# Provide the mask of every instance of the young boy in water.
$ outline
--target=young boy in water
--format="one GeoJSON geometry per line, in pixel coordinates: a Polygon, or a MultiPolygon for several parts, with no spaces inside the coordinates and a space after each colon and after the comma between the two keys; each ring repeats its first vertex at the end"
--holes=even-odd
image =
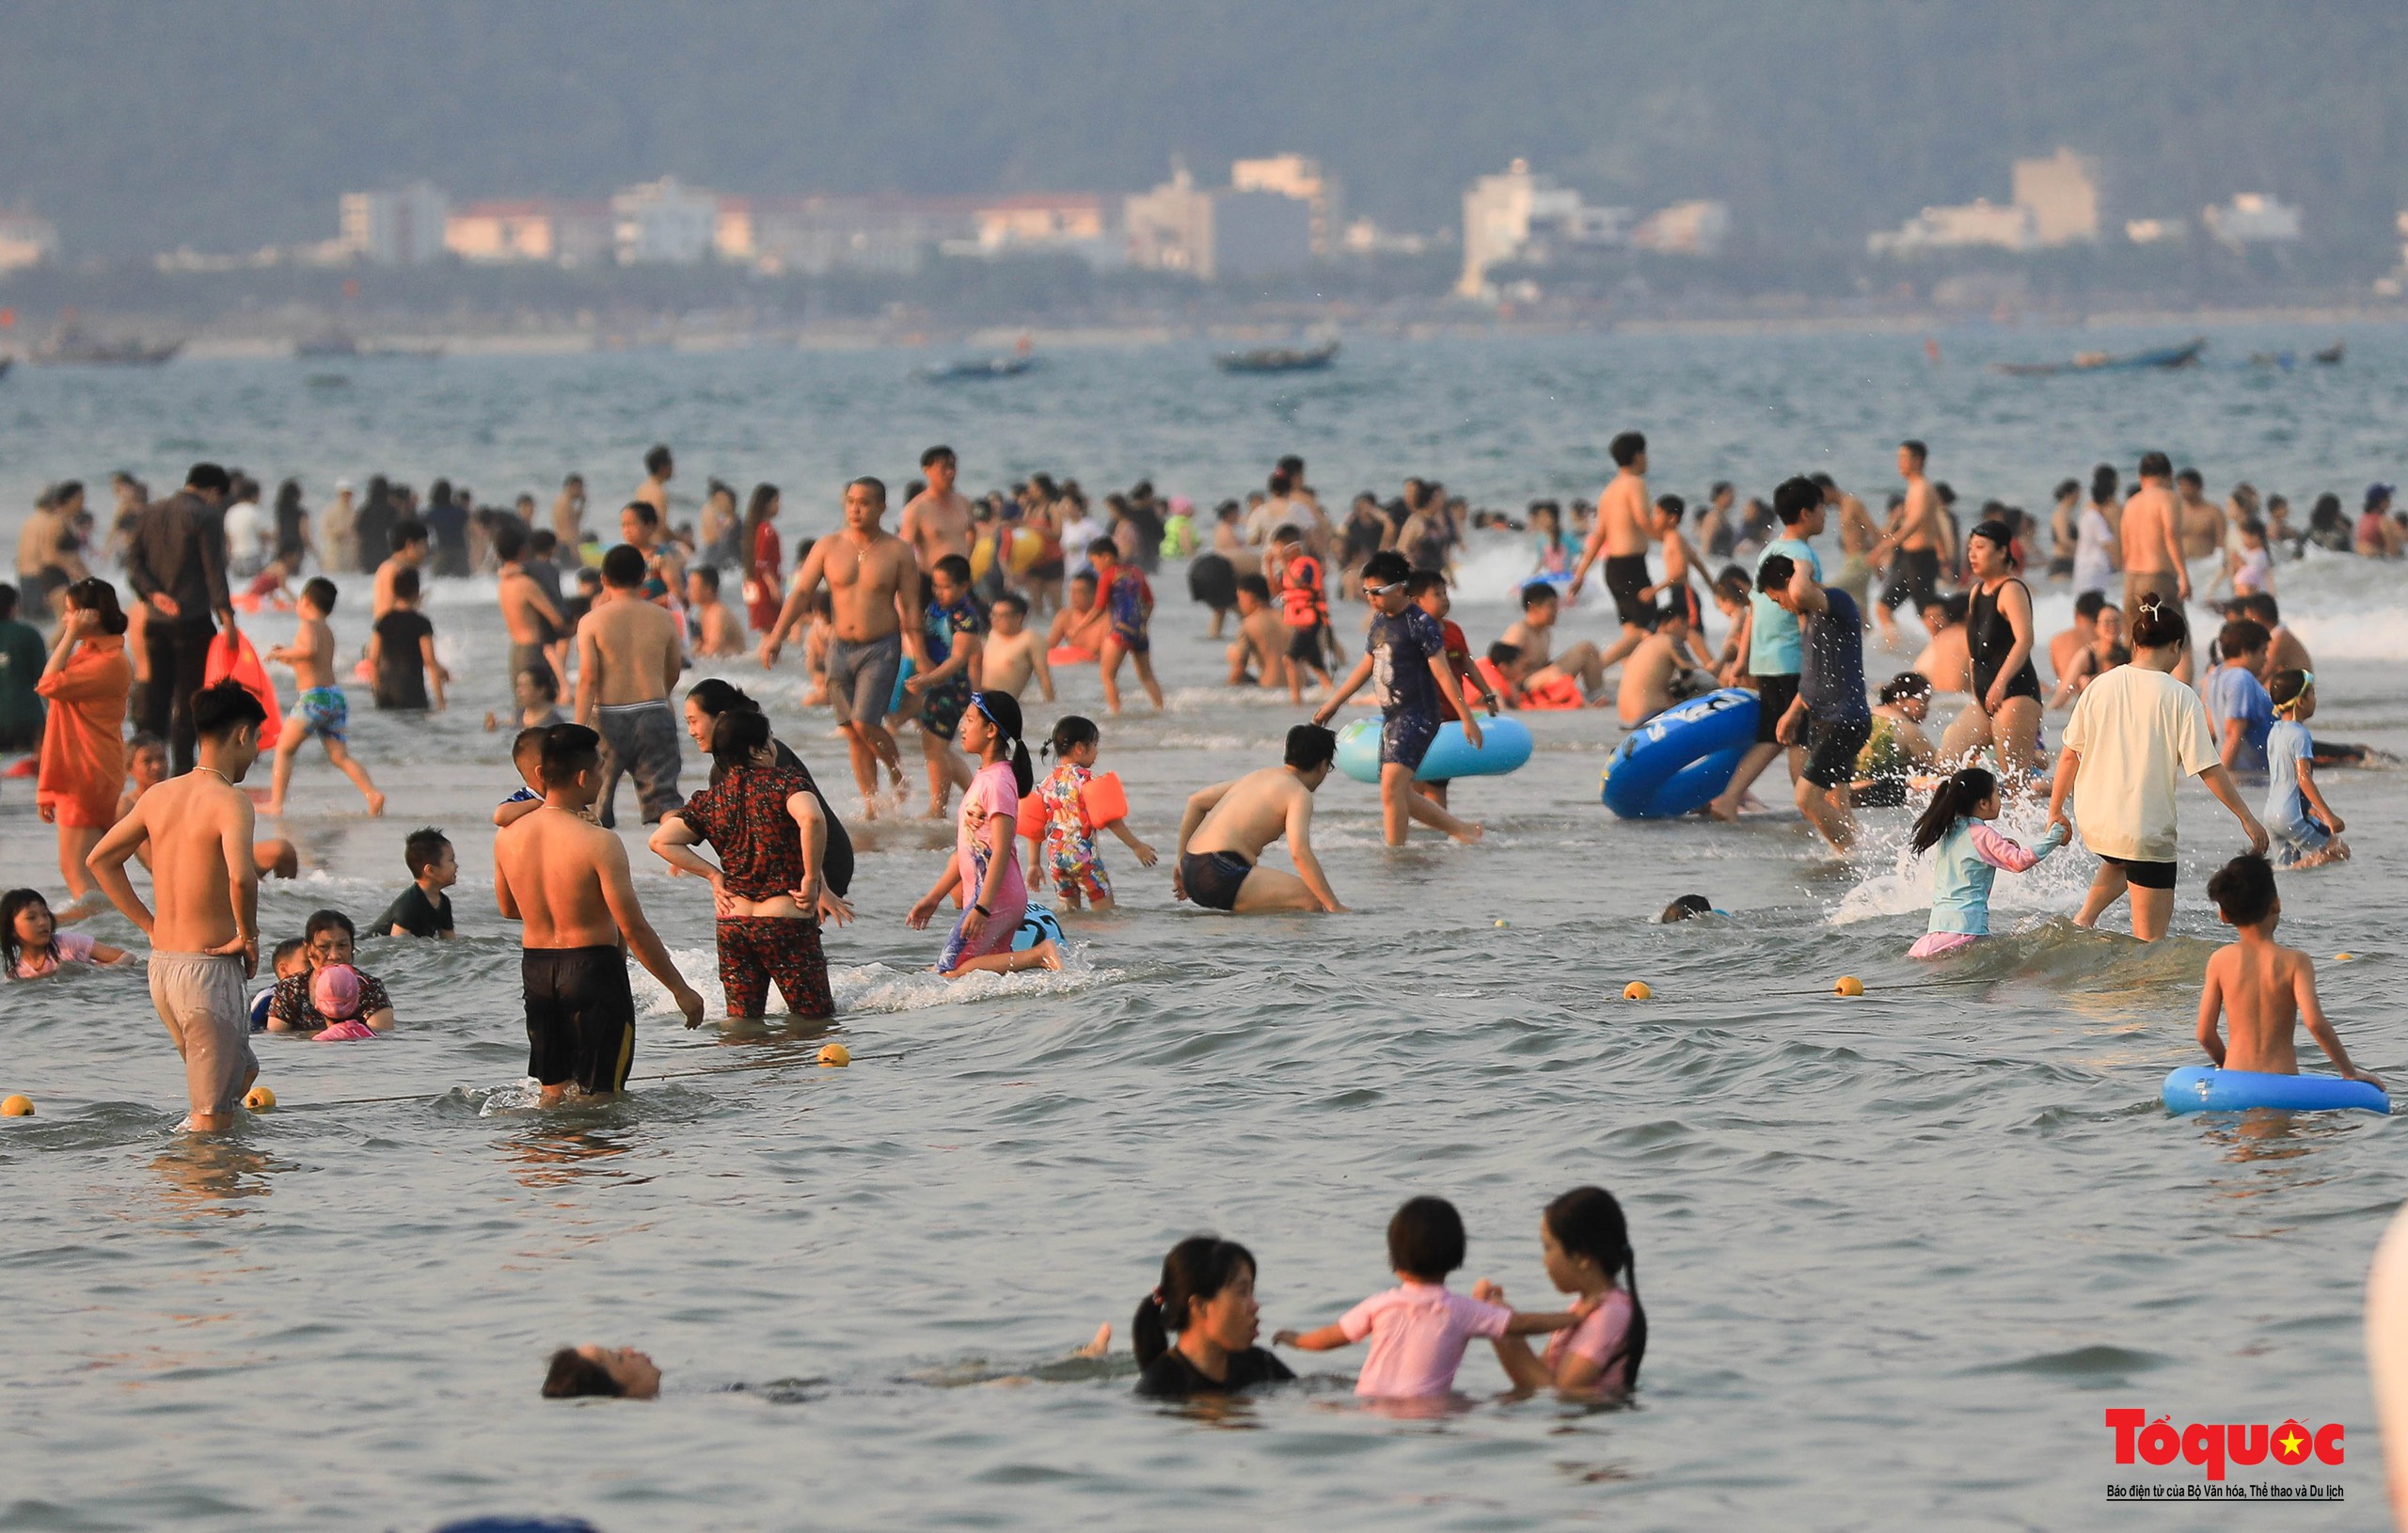
{"type": "Polygon", "coordinates": [[[1032,676],[1039,685],[1044,702],[1055,702],[1055,692],[1044,649],[1038,635],[1026,625],[1028,604],[1024,597],[1007,592],[994,599],[989,614],[991,630],[983,644],[984,686],[1020,698],[1032,676]]]}
{"type": "Polygon", "coordinates": [[[2315,989],[2312,961],[2305,953],[2273,941],[2282,910],[2272,864],[2262,857],[2245,854],[2231,861],[2210,880],[2207,893],[2217,904],[2221,919],[2236,930],[2237,940],[2214,953],[2208,963],[2196,1026],[2197,1040],[2217,1067],[2263,1073],[2298,1074],[2294,1029],[2300,1021],[2346,1080],[2363,1080],[2382,1089],[2381,1080],[2356,1068],[2324,1016],[2315,989]],[[2218,1019],[2228,1014],[2232,1037],[2228,1048],[2218,1033],[2218,1019]]]}
{"type": "Polygon", "coordinates": [[[1109,538],[1097,538],[1088,545],[1088,560],[1097,576],[1097,605],[1106,613],[1109,625],[1100,649],[1102,684],[1108,713],[1120,713],[1117,679],[1122,656],[1132,657],[1138,679],[1158,712],[1165,705],[1163,692],[1152,670],[1149,629],[1155,600],[1149,582],[1137,568],[1120,563],[1117,545],[1109,538]]]}
{"type": "Polygon", "coordinates": [[[2287,866],[2305,869],[2348,859],[2351,849],[2339,837],[2346,824],[2331,806],[2314,780],[2315,744],[2305,726],[2316,711],[2317,696],[2313,672],[2295,669],[2275,672],[2269,689],[2275,720],[2267,732],[2268,792],[2261,816],[2287,866]]]}
{"type": "Polygon", "coordinates": [[[1237,578],[1237,609],[1240,615],[1239,635],[1227,650],[1229,666],[1227,685],[1237,687],[1253,680],[1261,687],[1272,688],[1281,685],[1288,631],[1273,606],[1268,580],[1259,574],[1248,573],[1237,578]]]}
{"type": "Polygon", "coordinates": [[[1415,789],[1413,781],[1441,728],[1441,701],[1456,708],[1465,739],[1475,751],[1483,744],[1478,719],[1463,715],[1461,692],[1446,657],[1445,635],[1437,623],[1410,600],[1411,567],[1401,554],[1384,550],[1367,561],[1361,578],[1366,601],[1374,608],[1367,652],[1310,720],[1321,727],[1367,682],[1372,682],[1383,715],[1380,781],[1385,839],[1391,847],[1406,843],[1409,820],[1417,820],[1465,843],[1478,841],[1484,832],[1479,824],[1455,818],[1415,789]]]}
{"type": "Polygon", "coordinates": [[[350,754],[346,741],[348,714],[347,700],[335,674],[335,643],[327,620],[337,602],[338,589],[322,576],[306,583],[297,606],[299,623],[292,643],[270,649],[267,659],[292,667],[301,691],[292,715],[286,719],[274,761],[269,814],[283,814],[295,756],[313,734],[321,740],[328,760],[347,776],[363,795],[372,816],[381,814],[385,802],[363,765],[350,754]]]}
{"type": "Polygon", "coordinates": [[[455,936],[452,909],[446,890],[457,882],[458,863],[454,848],[441,830],[428,826],[411,833],[404,842],[404,861],[414,882],[396,897],[372,926],[372,935],[449,940],[455,936]]]}

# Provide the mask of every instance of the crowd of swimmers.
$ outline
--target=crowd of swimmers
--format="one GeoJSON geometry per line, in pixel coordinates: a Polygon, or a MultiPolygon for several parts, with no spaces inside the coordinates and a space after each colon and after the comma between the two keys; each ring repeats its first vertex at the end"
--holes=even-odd
{"type": "MultiPolygon", "coordinates": [[[[1108,835],[1151,868],[1095,719],[1062,713],[1033,754],[1021,699],[1069,666],[1095,666],[1108,719],[1120,712],[1123,666],[1159,710],[1150,572],[1178,558],[1228,649],[1228,682],[1316,700],[1278,762],[1192,794],[1167,860],[1173,895],[1220,911],[1344,911],[1310,845],[1314,795],[1335,764],[1337,711],[1371,687],[1385,839],[1401,845],[1417,824],[1468,844],[1483,833],[1417,774],[1447,724],[1479,749],[1481,713],[1612,705],[1634,727],[1701,691],[1741,685],[1757,696],[1758,735],[1707,814],[1737,818],[1760,775],[1785,756],[1800,813],[1839,851],[1855,844],[1857,810],[1923,802],[1909,839],[1932,862],[1932,918],[1912,956],[1938,959],[1983,940],[1997,872],[2021,873],[2078,840],[2099,861],[2079,923],[2126,899],[2136,938],[2162,937],[2173,906],[2178,782],[2199,777],[2251,843],[2209,886],[2237,940],[2210,960],[2197,1027],[2208,1055],[2235,1068],[2291,1071],[2300,1023],[2346,1075],[2361,1076],[2317,1006],[2309,960],[2271,940],[2281,912],[2269,852],[2300,868],[2348,856],[2318,771],[2356,751],[2315,739],[2316,676],[2274,604],[2273,560],[2297,542],[2244,485],[2227,514],[2152,451],[2127,496],[2111,469],[2060,496],[2052,577],[2076,587],[2074,625],[2041,644],[2022,568],[2042,524],[1994,502],[1966,529],[1914,440],[1897,451],[1905,486],[1882,523],[1824,474],[1792,477],[1742,516],[1719,485],[1691,526],[1679,497],[1650,497],[1645,437],[1623,433],[1593,513],[1531,508],[1538,557],[1513,622],[1481,653],[1451,617],[1453,568],[1474,536],[1507,524],[1424,480],[1331,517],[1292,457],[1199,532],[1190,503],[1138,483],[1093,517],[1077,484],[1040,476],[972,500],[949,448],[928,449],[893,533],[881,480],[850,482],[838,531],[801,543],[785,576],[776,487],[710,484],[698,529],[671,522],[673,454],[656,448],[607,547],[585,525],[582,480],[564,484],[547,528],[439,483],[423,508],[387,481],[312,528],[291,485],[267,533],[246,476],[202,463],[163,501],[133,495],[114,538],[135,605],[89,570],[33,587],[56,637],[12,621],[20,593],[0,586],[0,674],[33,679],[37,806],[56,830],[66,904],[26,888],[0,899],[0,962],[11,979],[147,960],[153,1002],[185,1062],[193,1130],[229,1128],[258,1074],[254,1031],[370,1040],[396,1025],[391,994],[360,965],[352,918],[323,909],[272,950],[260,994],[259,877],[296,871],[290,842],[260,838],[246,780],[271,723],[262,664],[289,668],[299,694],[274,744],[267,813],[284,814],[309,739],[379,814],[386,799],[351,747],[330,577],[298,578],[309,558],[371,574],[371,636],[356,672],[383,709],[441,709],[450,681],[422,606],[426,577],[490,571],[507,636],[520,786],[493,811],[496,908],[520,929],[529,1070],[546,1102],[624,1090],[636,1047],[629,958],[657,978],[690,1028],[705,1009],[644,914],[615,820],[618,782],[630,778],[654,856],[708,885],[727,1017],[834,1015],[823,933],[851,921],[852,842],[836,807],[755,702],[725,678],[686,679],[693,660],[754,653],[767,668],[800,636],[811,691],[839,726],[864,816],[899,813],[907,787],[898,730],[916,728],[930,816],[955,819],[954,852],[905,918],[915,930],[953,913],[934,967],[947,977],[1062,967],[1059,927],[1030,913],[1048,886],[1060,909],[1109,911],[1122,899],[1100,844],[1108,835]],[[2203,657],[2188,630],[2189,562],[2222,549],[2228,618],[2203,657]],[[1927,629],[1916,661],[1868,693],[1866,635],[1894,644],[1901,606],[1927,629]],[[1559,646],[1555,630],[1595,571],[1614,606],[1614,632],[1559,646]],[[149,958],[71,930],[107,903],[144,933],[149,958]],[[1993,826],[2016,795],[2047,798],[2047,830],[2028,848],[1993,826]],[[293,636],[256,656],[237,624],[289,612],[293,636]],[[2040,741],[2048,707],[2071,706],[2052,765],[2040,741]],[[683,791],[684,740],[709,757],[707,783],[683,791]],[[1923,727],[1946,694],[1968,698],[1936,742],[1923,727]],[[1837,520],[1841,564],[1827,581],[1815,542],[1837,520]],[[2266,774],[2261,818],[2236,780],[2266,774]],[[152,877],[147,904],[127,872],[138,859],[152,877]],[[1261,862],[1283,841],[1294,873],[1261,862]]],[[[1469,1339],[1488,1338],[1517,1385],[1617,1392],[1634,1383],[1646,1339],[1625,1225],[1610,1195],[1583,1188],[1550,1205],[1542,1230],[1547,1276],[1577,1301],[1561,1312],[1514,1312],[1492,1285],[1447,1290],[1465,1249],[1460,1216],[1437,1198],[1408,1202],[1387,1232],[1398,1284],[1328,1325],[1274,1339],[1305,1351],[1371,1343],[1358,1389],[1386,1399],[1445,1394],[1469,1339]]],[[[1174,1249],[1134,1327],[1145,1390],[1169,1396],[1227,1391],[1290,1376],[1256,1341],[1255,1261],[1240,1245],[1201,1236],[1174,1249]]],[[[437,940],[452,936],[456,848],[432,826],[402,838],[407,882],[367,935],[437,940]]],[[[642,1354],[583,1348],[555,1358],[552,1393],[645,1393],[642,1354]]]]}

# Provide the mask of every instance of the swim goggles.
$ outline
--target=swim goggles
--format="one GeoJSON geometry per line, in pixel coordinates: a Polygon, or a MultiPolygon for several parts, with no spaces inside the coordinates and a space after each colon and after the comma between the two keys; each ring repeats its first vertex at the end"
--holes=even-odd
{"type": "Polygon", "coordinates": [[[2299,703],[2316,686],[2316,676],[2312,671],[2303,671],[2303,679],[2299,692],[2290,699],[2277,705],[2274,710],[2278,713],[2288,713],[2295,710],[2299,703]]]}

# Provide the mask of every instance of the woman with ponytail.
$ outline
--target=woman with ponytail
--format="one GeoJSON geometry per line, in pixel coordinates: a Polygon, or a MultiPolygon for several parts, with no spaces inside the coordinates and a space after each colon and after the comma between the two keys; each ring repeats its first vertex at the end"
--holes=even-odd
{"type": "Polygon", "coordinates": [[[1034,772],[1022,736],[1023,721],[1018,701],[1003,691],[973,692],[959,724],[959,743],[980,765],[963,797],[958,817],[956,853],[934,886],[910,911],[906,921],[912,929],[925,929],[947,894],[967,903],[936,967],[948,979],[972,972],[1011,972],[1038,968],[1060,970],[1063,958],[1050,938],[1022,952],[1012,949],[1025,909],[1028,894],[1016,852],[1018,801],[1033,788],[1034,772]]]}
{"type": "Polygon", "coordinates": [[[1999,783],[1991,772],[1968,766],[1942,780],[1912,831],[1911,847],[1918,854],[1939,848],[1933,873],[1934,903],[1926,933],[1909,951],[1909,957],[1939,957],[1974,943],[1988,935],[1988,900],[1997,869],[2024,873],[2066,844],[2070,828],[2052,823],[2036,847],[2028,849],[1988,826],[2000,813],[1999,783]]]}
{"type": "Polygon", "coordinates": [[[2068,798],[2085,846],[2102,861],[2075,922],[2089,928],[2111,905],[2130,893],[2134,938],[2151,942],[2163,935],[2173,909],[2178,850],[2177,793],[2183,776],[2196,776],[2240,823],[2255,855],[2265,854],[2269,833],[2245,805],[2222,760],[2199,696],[2173,674],[2189,655],[2188,625],[2180,606],[2152,592],[2142,593],[2131,620],[2132,661],[2093,680],[2080,695],[2066,731],[2051,795],[2050,827],[2066,827],[2068,798]]]}
{"type": "MultiPolygon", "coordinates": [[[[1547,1207],[1542,1220],[1543,1262],[1549,1280],[1561,1292],[1581,1298],[1573,1313],[1587,1311],[1576,1326],[1555,1332],[1543,1356],[1533,1354],[1525,1337],[1513,1334],[1492,1338],[1498,1363],[1519,1390],[1551,1389],[1588,1397],[1625,1393],[1635,1385],[1648,1340],[1647,1319],[1638,1292],[1635,1260],[1624,1216],[1616,1199],[1603,1189],[1586,1185],[1561,1195],[1547,1207]]],[[[1503,1290],[1484,1280],[1474,1286],[1473,1297],[1493,1304],[1504,1304],[1503,1290]]]]}
{"type": "Polygon", "coordinates": [[[1232,1394],[1255,1385],[1291,1380],[1294,1373],[1271,1351],[1253,1344],[1259,1333],[1259,1305],[1255,1295],[1256,1265],[1249,1252],[1239,1243],[1199,1234],[1179,1242],[1164,1259],[1160,1286],[1139,1304],[1132,1324],[1133,1346],[1142,1372],[1135,1390],[1142,1396],[1167,1399],[1232,1394]],[[1174,1347],[1168,1337],[1175,1331],[1180,1338],[1174,1347]]]}

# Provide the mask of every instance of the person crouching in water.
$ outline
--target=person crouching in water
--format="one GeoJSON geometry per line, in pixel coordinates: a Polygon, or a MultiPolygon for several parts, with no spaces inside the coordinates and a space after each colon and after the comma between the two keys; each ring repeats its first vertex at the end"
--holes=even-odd
{"type": "Polygon", "coordinates": [[[1912,958],[1937,957],[1965,948],[1988,935],[1988,901],[1997,870],[2025,873],[2066,844],[2069,831],[2064,823],[2052,824],[2034,849],[2025,847],[1989,828],[2001,810],[1998,780],[1987,769],[1967,766],[1942,781],[1914,829],[1910,844],[1917,854],[1939,848],[1933,873],[1934,902],[1926,933],[1909,952],[1912,958]]]}
{"type": "Polygon", "coordinates": [[[944,897],[958,893],[967,905],[943,950],[937,969],[948,979],[974,972],[1014,972],[1036,968],[1061,969],[1059,947],[1049,939],[1025,951],[1014,951],[1013,943],[1027,905],[1027,889],[1016,854],[1018,798],[1033,790],[1034,772],[1022,736],[1022,715],[1017,701],[1002,691],[974,692],[959,725],[959,743],[982,764],[964,794],[958,815],[956,853],[934,886],[910,909],[906,924],[914,930],[926,928],[944,897]]]}
{"type": "MultiPolygon", "coordinates": [[[[664,816],[648,844],[672,867],[706,878],[713,890],[720,974],[731,1020],[758,1021],[765,1014],[769,984],[774,981],[792,1017],[824,1020],[834,1012],[818,917],[823,898],[827,825],[807,776],[780,765],[766,715],[731,710],[717,717],[710,735],[715,782],[664,816]],[[689,848],[707,841],[721,856],[716,867],[689,848]]],[[[838,902],[839,920],[849,912],[838,902]]]]}

